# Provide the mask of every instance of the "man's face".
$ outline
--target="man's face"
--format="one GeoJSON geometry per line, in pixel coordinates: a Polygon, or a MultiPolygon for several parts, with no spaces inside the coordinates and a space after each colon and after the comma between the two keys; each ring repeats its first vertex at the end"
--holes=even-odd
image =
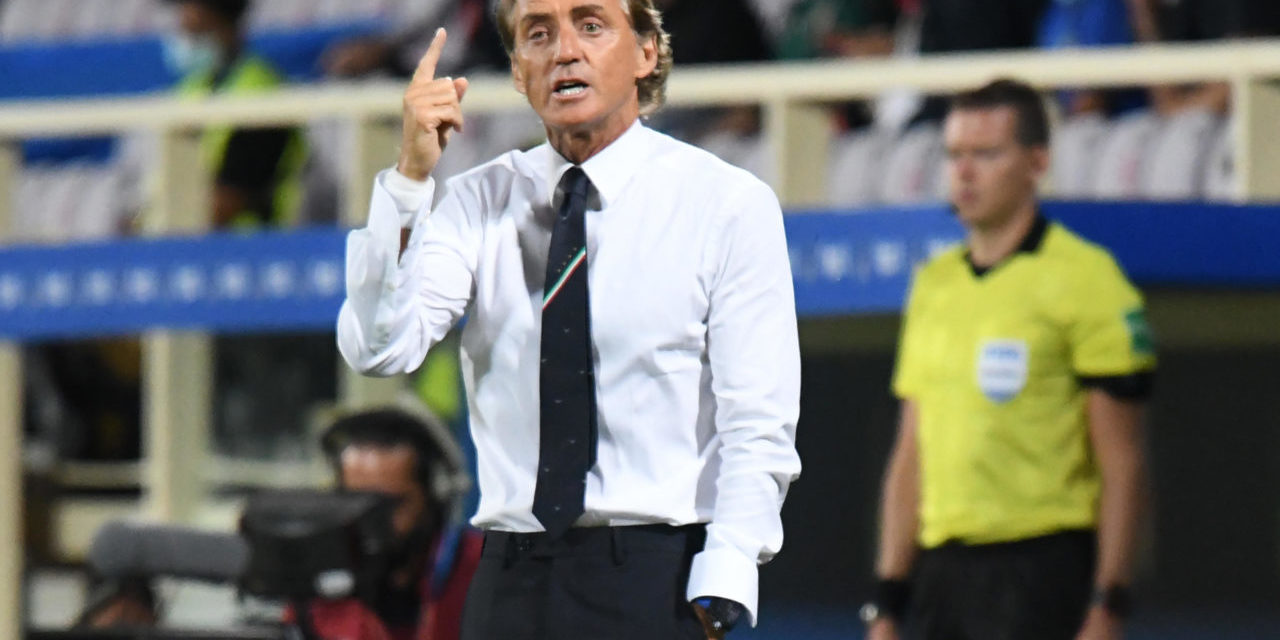
{"type": "Polygon", "coordinates": [[[345,490],[379,492],[397,500],[393,518],[393,528],[397,538],[404,539],[420,524],[431,525],[423,520],[428,517],[427,498],[415,475],[417,456],[415,450],[408,446],[380,447],[352,445],[343,450],[340,459],[342,486],[345,490]]]}
{"type": "Polygon", "coordinates": [[[178,21],[181,31],[192,36],[213,36],[227,21],[219,14],[201,2],[181,2],[178,6],[178,21]]]}
{"type": "Polygon", "coordinates": [[[647,76],[654,70],[657,60],[656,44],[652,38],[639,42],[621,0],[518,0],[511,16],[514,38],[512,57],[513,80],[518,90],[525,95],[546,126],[558,130],[594,130],[631,122],[640,114],[636,81],[647,76]]]}
{"type": "Polygon", "coordinates": [[[946,165],[951,201],[962,223],[969,227],[982,228],[999,227],[1035,198],[1037,184],[1048,165],[1047,149],[1021,145],[1016,138],[1017,114],[1013,108],[1004,106],[987,109],[956,109],[949,114],[945,122],[944,137],[947,154],[946,165]]]}
{"type": "Polygon", "coordinates": [[[150,627],[157,624],[156,616],[152,608],[142,601],[127,595],[119,595],[93,615],[87,623],[91,629],[108,629],[118,627],[150,627]]]}

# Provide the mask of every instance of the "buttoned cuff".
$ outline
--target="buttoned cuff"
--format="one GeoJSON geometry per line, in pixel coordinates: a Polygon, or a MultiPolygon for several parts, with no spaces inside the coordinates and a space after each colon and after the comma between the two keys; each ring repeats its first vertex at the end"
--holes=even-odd
{"type": "Polygon", "coordinates": [[[411,225],[415,211],[406,209],[419,201],[429,202],[434,186],[433,182],[418,183],[402,176],[393,170],[387,170],[380,173],[373,187],[366,226],[348,233],[346,263],[346,290],[348,303],[367,342],[373,348],[379,348],[386,340],[386,327],[380,327],[377,321],[394,302],[393,290],[401,243],[401,234],[406,214],[411,225]],[[396,195],[394,184],[396,176],[405,181],[419,185],[416,191],[396,195]]]}
{"type": "Polygon", "coordinates": [[[429,205],[434,195],[434,179],[430,177],[424,181],[415,180],[404,175],[394,168],[382,171],[378,177],[378,181],[391,197],[399,214],[399,220],[400,228],[411,228],[417,214],[429,205]]]}
{"type": "Polygon", "coordinates": [[[691,602],[701,597],[720,597],[740,603],[744,606],[750,626],[755,627],[757,622],[758,594],[758,567],[756,561],[732,549],[706,549],[693,557],[687,591],[687,599],[691,602]]]}

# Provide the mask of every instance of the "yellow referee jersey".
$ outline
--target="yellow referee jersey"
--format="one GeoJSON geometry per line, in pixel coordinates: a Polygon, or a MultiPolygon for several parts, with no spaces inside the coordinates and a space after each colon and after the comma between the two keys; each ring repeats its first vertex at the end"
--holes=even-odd
{"type": "Polygon", "coordinates": [[[908,304],[893,384],[896,395],[917,402],[920,467],[920,544],[928,549],[952,540],[973,544],[1018,540],[1063,530],[1095,527],[1100,480],[1089,444],[1082,379],[1126,376],[1154,369],[1155,355],[1140,296],[1105,249],[1089,243],[1059,225],[1039,219],[1017,253],[983,274],[970,265],[964,247],[953,248],[927,263],[916,274],[908,304]]]}

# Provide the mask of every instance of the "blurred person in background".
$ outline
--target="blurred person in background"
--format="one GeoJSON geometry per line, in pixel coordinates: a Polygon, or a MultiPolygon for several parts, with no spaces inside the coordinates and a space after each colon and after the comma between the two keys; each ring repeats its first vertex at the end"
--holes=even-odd
{"type": "Polygon", "coordinates": [[[763,26],[748,0],[655,0],[654,5],[662,13],[664,28],[671,37],[674,64],[681,65],[766,61],[773,58],[773,48],[763,26]]]}
{"type": "MultiPolygon", "coordinates": [[[[750,2],[746,0],[654,0],[655,7],[662,12],[664,29],[671,38],[674,64],[681,68],[692,65],[761,62],[773,59],[774,52],[771,40],[750,2]]],[[[684,140],[693,140],[716,134],[746,136],[758,133],[760,126],[760,109],[754,106],[686,109],[664,111],[653,118],[652,127],[684,140]]]]}
{"type": "Polygon", "coordinates": [[[378,73],[386,73],[397,77],[408,78],[427,49],[436,28],[444,24],[451,36],[448,48],[442,53],[439,71],[442,75],[458,75],[480,71],[506,71],[508,60],[494,26],[488,0],[424,0],[415,4],[420,14],[402,27],[387,33],[343,41],[328,48],[321,57],[321,64],[329,75],[337,77],[355,77],[378,73]]]}
{"type": "MultiPolygon", "coordinates": [[[[266,226],[285,226],[296,221],[302,190],[301,176],[306,157],[303,138],[295,128],[234,128],[214,126],[204,130],[201,142],[206,165],[215,175],[212,207],[214,228],[254,228],[266,226]]],[[[244,17],[249,6],[248,0],[164,0],[177,8],[179,33],[166,44],[166,54],[170,64],[183,74],[177,90],[184,97],[201,98],[213,95],[248,95],[272,90],[282,85],[282,78],[269,62],[245,49],[244,17]]]]}
{"type": "MultiPolygon", "coordinates": [[[[779,58],[786,60],[798,60],[822,58],[844,58],[863,60],[891,57],[899,50],[898,30],[901,13],[899,0],[802,0],[792,6],[779,46],[779,58]]],[[[841,129],[856,129],[873,124],[894,92],[888,92],[882,98],[872,102],[860,101],[842,106],[839,111],[841,129]]]]}
{"type": "MultiPolygon", "coordinates": [[[[309,403],[318,398],[332,398],[336,390],[331,337],[321,335],[226,335],[216,337],[214,424],[220,447],[224,452],[258,458],[303,451],[301,416],[306,415],[309,403]]],[[[307,152],[301,132],[295,127],[238,128],[215,126],[204,129],[201,140],[205,164],[213,173],[212,225],[215,229],[244,231],[293,226],[298,222],[303,188],[302,176],[307,152]]],[[[164,0],[177,10],[179,33],[165,45],[170,64],[183,72],[177,93],[193,100],[214,96],[242,96],[268,92],[281,86],[284,80],[270,62],[246,49],[245,17],[252,4],[247,0],[164,0]]]]}
{"type": "Polygon", "coordinates": [[[1142,417],[1156,360],[1141,297],[1106,251],[1039,215],[1035,189],[1048,167],[1049,124],[1041,98],[1026,84],[1004,79],[955,97],[944,127],[953,209],[968,233],[964,245],[936,256],[916,273],[905,315],[893,390],[902,399],[901,424],[885,476],[875,597],[860,611],[873,640],[976,638],[1112,640],[1120,637],[1129,606],[1135,541],[1146,494],[1142,417]]]}
{"type": "Polygon", "coordinates": [[[792,287],[780,206],[768,186],[702,151],[646,128],[640,117],[661,107],[672,56],[659,13],[650,0],[502,0],[497,19],[511,62],[512,80],[542,122],[549,141],[529,151],[508,153],[450,181],[442,202],[433,207],[434,173],[451,135],[464,124],[461,102],[469,83],[463,78],[436,78],[436,64],[447,39],[442,29],[406,91],[401,161],[375,181],[368,225],[348,238],[348,295],[338,319],[340,349],[352,368],[368,375],[393,375],[416,369],[436,342],[467,313],[462,342],[473,438],[478,449],[481,502],[472,522],[485,530],[485,550],[468,596],[463,638],[721,638],[737,624],[755,623],[759,566],[777,554],[782,542],[781,504],[800,468],[793,440],[799,400],[799,358],[792,287]]]}
{"type": "MultiPolygon", "coordinates": [[[[1142,6],[1147,0],[1052,0],[1046,8],[1039,27],[1038,43],[1040,48],[1048,50],[1128,45],[1138,41],[1139,34],[1149,30],[1148,17],[1142,6]]],[[[1089,113],[1112,115],[1142,107],[1146,102],[1142,91],[1137,89],[1107,91],[1084,88],[1059,92],[1058,99],[1067,116],[1089,113]]]]}
{"type": "Polygon", "coordinates": [[[357,600],[316,601],[311,611],[316,629],[322,637],[361,640],[458,640],[465,596],[480,557],[483,536],[462,524],[459,499],[469,484],[457,443],[443,424],[426,414],[416,415],[400,409],[374,409],[346,415],[333,423],[322,436],[322,447],[333,468],[340,490],[378,492],[395,499],[392,523],[397,542],[390,560],[391,568],[372,610],[357,600]]]}
{"type": "Polygon", "coordinates": [[[1035,46],[1038,28],[1045,10],[1052,0],[921,0],[922,20],[921,53],[970,52],[988,50],[1023,49],[1035,46]]]}
{"type": "MultiPolygon", "coordinates": [[[[920,52],[924,55],[1016,49],[1035,48],[1042,19],[1048,6],[1054,0],[919,0],[922,19],[920,38],[920,52]]],[[[927,99],[915,117],[913,122],[938,122],[946,115],[948,103],[946,97],[934,96],[927,99]]]]}
{"type": "Polygon", "coordinates": [[[893,53],[895,45],[894,31],[900,12],[899,0],[801,0],[792,6],[779,46],[779,59],[804,59],[842,57],[861,59],[887,56],[893,53]]]}
{"type": "Polygon", "coordinates": [[[75,624],[75,628],[92,629],[135,630],[153,628],[159,621],[159,608],[154,588],[146,578],[132,578],[123,580],[109,580],[103,582],[93,589],[90,599],[75,624]]]}
{"type": "MultiPolygon", "coordinates": [[[[1131,0],[1136,14],[1135,21],[1140,39],[1147,42],[1191,42],[1273,36],[1280,35],[1280,3],[1275,0],[1131,0]]],[[[1221,115],[1227,114],[1230,108],[1231,91],[1227,82],[1155,87],[1151,92],[1152,104],[1161,115],[1170,115],[1189,109],[1198,109],[1221,115]]]]}

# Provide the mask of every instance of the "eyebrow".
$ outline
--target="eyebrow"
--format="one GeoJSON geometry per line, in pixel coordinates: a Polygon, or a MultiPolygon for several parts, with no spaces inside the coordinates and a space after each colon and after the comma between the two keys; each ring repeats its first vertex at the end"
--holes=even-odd
{"type": "Polygon", "coordinates": [[[598,16],[605,13],[605,7],[599,4],[591,4],[589,5],[580,5],[573,8],[570,12],[571,16],[576,19],[589,16],[598,16]]]}
{"type": "Polygon", "coordinates": [[[523,29],[536,24],[552,22],[552,15],[548,13],[530,13],[521,18],[519,26],[523,29]]]}
{"type": "MultiPolygon", "coordinates": [[[[583,17],[603,15],[606,11],[602,4],[578,5],[570,10],[570,15],[575,19],[580,19],[583,17]]],[[[551,21],[555,18],[548,12],[528,13],[520,19],[520,26],[526,26],[532,24],[551,21]]]]}

